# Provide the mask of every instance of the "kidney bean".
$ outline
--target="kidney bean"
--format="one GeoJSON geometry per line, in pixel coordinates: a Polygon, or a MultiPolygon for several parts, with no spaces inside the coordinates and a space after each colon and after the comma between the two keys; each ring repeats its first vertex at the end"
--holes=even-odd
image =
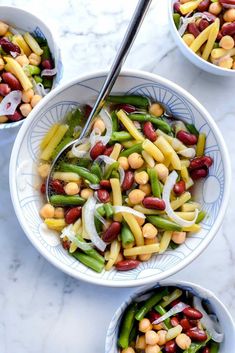
{"type": "Polygon", "coordinates": [[[205,14],[207,18],[212,22],[214,22],[217,17],[218,16],[216,16],[209,12],[205,11],[204,12],[204,16],[205,14]]]}
{"type": "Polygon", "coordinates": [[[180,141],[186,145],[195,145],[197,142],[197,136],[189,133],[183,130],[182,130],[178,131],[178,132],[176,136],[180,141]]]}
{"type": "Polygon", "coordinates": [[[126,271],[134,269],[138,266],[140,262],[136,260],[124,260],[120,261],[115,265],[117,270],[120,271],[126,271]]]}
{"type": "Polygon", "coordinates": [[[188,331],[191,327],[191,326],[188,319],[186,318],[184,318],[180,320],[180,324],[182,327],[184,332],[188,331]]]}
{"type": "Polygon", "coordinates": [[[71,242],[68,240],[63,240],[62,243],[62,245],[65,250],[69,250],[71,242]]]}
{"type": "Polygon", "coordinates": [[[41,63],[41,67],[42,65],[43,69],[47,69],[49,70],[53,69],[54,66],[52,61],[49,59],[44,59],[41,63]]]}
{"type": "Polygon", "coordinates": [[[189,323],[191,326],[192,327],[197,327],[198,325],[198,320],[194,319],[196,320],[190,319],[189,318],[189,323]]]}
{"type": "Polygon", "coordinates": [[[219,0],[219,1],[222,6],[226,5],[224,6],[229,5],[235,5],[235,0],[219,0]]]}
{"type": "Polygon", "coordinates": [[[46,186],[45,183],[43,183],[40,188],[40,192],[43,194],[45,194],[46,190],[46,186]]]}
{"type": "Polygon", "coordinates": [[[201,157],[197,157],[191,160],[190,163],[189,169],[191,170],[198,169],[204,167],[205,167],[209,168],[213,163],[213,159],[211,157],[207,156],[203,156],[201,157]]]}
{"type": "Polygon", "coordinates": [[[122,189],[123,191],[127,191],[127,190],[131,189],[132,186],[134,182],[134,173],[131,171],[125,171],[125,175],[122,185],[122,189]]]}
{"type": "Polygon", "coordinates": [[[110,156],[111,152],[112,153],[114,146],[109,146],[111,147],[106,147],[104,152],[103,153],[104,155],[109,156],[110,156]]]}
{"type": "Polygon", "coordinates": [[[97,142],[92,148],[90,152],[90,157],[91,155],[92,160],[95,160],[98,156],[103,154],[105,150],[106,147],[105,146],[102,142],[97,142]]]}
{"type": "Polygon", "coordinates": [[[111,242],[117,238],[120,233],[121,229],[121,224],[118,222],[114,221],[103,234],[102,237],[103,241],[108,242],[108,243],[111,242]]]}
{"type": "Polygon", "coordinates": [[[198,320],[202,318],[203,317],[202,313],[198,310],[192,307],[188,307],[184,309],[183,312],[184,315],[191,319],[198,320]]]}
{"type": "Polygon", "coordinates": [[[223,36],[221,32],[220,30],[217,36],[216,41],[220,41],[221,40],[223,36]]]}
{"type": "Polygon", "coordinates": [[[174,316],[174,318],[173,316],[170,320],[172,326],[174,327],[178,325],[179,323],[179,322],[178,318],[174,316]]]}
{"type": "Polygon", "coordinates": [[[210,353],[210,351],[209,347],[204,347],[202,351],[202,353],[210,353]]]}
{"type": "Polygon", "coordinates": [[[160,318],[162,316],[154,310],[151,310],[148,315],[148,317],[151,323],[156,320],[160,318]]]}
{"type": "Polygon", "coordinates": [[[194,34],[192,35],[196,38],[200,33],[200,32],[196,24],[197,23],[189,23],[187,27],[188,32],[192,34],[194,34]]]}
{"type": "Polygon", "coordinates": [[[177,352],[177,348],[176,344],[174,340],[171,340],[167,342],[166,343],[164,347],[166,353],[175,353],[177,352]]]}
{"type": "Polygon", "coordinates": [[[92,110],[92,107],[90,105],[86,104],[84,108],[84,117],[87,119],[89,116],[92,110]]]}
{"type": "Polygon", "coordinates": [[[105,189],[111,189],[111,184],[109,180],[101,180],[100,182],[100,186],[105,189]]]}
{"type": "Polygon", "coordinates": [[[229,35],[230,35],[230,36],[235,34],[235,22],[230,23],[226,24],[226,23],[222,25],[221,32],[222,36],[229,35]]]}
{"type": "Polygon", "coordinates": [[[186,189],[186,186],[184,180],[181,180],[175,184],[173,189],[174,193],[178,196],[184,193],[186,189]]]}
{"type": "Polygon", "coordinates": [[[199,30],[202,31],[210,25],[210,23],[205,19],[201,19],[198,26],[199,30]]]}
{"type": "Polygon", "coordinates": [[[142,202],[144,206],[145,207],[149,209],[164,210],[165,210],[166,204],[165,206],[165,201],[156,197],[145,197],[142,202]]]}
{"type": "Polygon", "coordinates": [[[134,112],[136,111],[136,107],[132,105],[128,104],[121,104],[117,106],[117,109],[121,110],[119,109],[121,109],[125,111],[125,112],[129,114],[134,112]]]}
{"type": "Polygon", "coordinates": [[[175,2],[174,5],[174,12],[176,12],[180,14],[181,14],[180,7],[181,3],[180,5],[180,2],[175,2]]]}
{"type": "Polygon", "coordinates": [[[208,174],[208,169],[206,168],[202,168],[200,169],[192,170],[190,173],[190,175],[193,180],[197,180],[202,178],[206,178],[208,174]]]}
{"type": "Polygon", "coordinates": [[[149,140],[153,142],[156,141],[157,137],[157,134],[154,128],[152,123],[150,122],[145,122],[143,125],[143,132],[144,134],[149,140]]]}
{"type": "Polygon", "coordinates": [[[201,330],[198,328],[196,327],[192,327],[194,328],[190,328],[186,333],[192,340],[198,342],[202,342],[206,340],[207,339],[207,335],[205,331],[201,330]]]}
{"type": "Polygon", "coordinates": [[[97,190],[97,196],[100,202],[105,203],[109,202],[110,200],[110,196],[108,191],[104,189],[101,189],[97,190]]]}
{"type": "Polygon", "coordinates": [[[170,303],[171,308],[172,307],[173,307],[179,303],[180,303],[180,300],[178,299],[175,300],[170,303]]]}
{"type": "Polygon", "coordinates": [[[4,72],[2,75],[2,77],[3,81],[9,85],[12,90],[22,90],[22,87],[19,81],[12,73],[8,72],[4,72]]]}
{"type": "Polygon", "coordinates": [[[14,121],[15,122],[21,120],[23,118],[22,114],[18,111],[16,110],[14,114],[10,115],[7,115],[7,117],[8,117],[10,121],[14,121]]]}
{"type": "Polygon", "coordinates": [[[10,86],[6,83],[0,83],[0,96],[5,96],[11,92],[11,90],[10,86]]]}
{"type": "Polygon", "coordinates": [[[2,48],[6,53],[10,54],[12,52],[20,54],[21,52],[20,48],[18,48],[20,47],[11,42],[7,39],[5,38],[1,38],[0,40],[0,44],[2,48]]]}
{"type": "Polygon", "coordinates": [[[211,2],[210,0],[203,0],[198,6],[197,10],[200,12],[204,12],[204,11],[208,10],[209,6],[211,2]]]}
{"type": "Polygon", "coordinates": [[[75,223],[77,219],[81,217],[82,207],[80,206],[76,207],[75,207],[68,210],[65,214],[65,221],[67,224],[71,224],[75,223]]]}
{"type": "Polygon", "coordinates": [[[60,180],[56,179],[51,181],[50,182],[50,186],[52,190],[58,194],[65,194],[64,188],[62,182],[60,180]]]}

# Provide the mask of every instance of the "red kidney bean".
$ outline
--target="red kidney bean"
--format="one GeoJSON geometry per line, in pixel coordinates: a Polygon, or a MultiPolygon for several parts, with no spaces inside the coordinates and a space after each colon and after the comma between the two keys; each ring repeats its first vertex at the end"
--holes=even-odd
{"type": "Polygon", "coordinates": [[[197,10],[200,12],[204,12],[204,11],[208,10],[209,6],[211,2],[210,0],[203,0],[198,6],[197,10]]]}
{"type": "Polygon", "coordinates": [[[180,303],[180,300],[178,299],[175,300],[170,303],[171,308],[172,307],[173,307],[179,303],[180,303]]]}
{"type": "Polygon", "coordinates": [[[22,90],[22,87],[19,81],[12,73],[8,72],[4,72],[3,74],[2,72],[2,77],[3,81],[9,85],[12,90],[22,90]]]}
{"type": "Polygon", "coordinates": [[[98,156],[103,154],[105,150],[106,147],[105,146],[102,142],[97,142],[92,148],[90,152],[90,157],[91,155],[92,160],[95,160],[98,156]]]}
{"type": "Polygon", "coordinates": [[[126,271],[134,269],[140,264],[140,262],[136,260],[124,260],[120,261],[115,265],[117,270],[120,271],[126,271]]]}
{"type": "Polygon", "coordinates": [[[226,23],[222,25],[221,32],[222,36],[229,35],[230,35],[230,36],[235,34],[235,22],[231,22],[233,23],[227,23],[229,24],[226,23]]]}
{"type": "Polygon", "coordinates": [[[191,326],[192,327],[198,327],[198,320],[189,319],[189,323],[191,326]]]}
{"type": "Polygon", "coordinates": [[[181,180],[175,184],[173,189],[174,193],[178,196],[184,193],[186,189],[186,186],[184,181],[182,180],[181,180]]]}
{"type": "Polygon", "coordinates": [[[136,107],[132,105],[128,104],[121,104],[116,107],[120,110],[121,109],[125,111],[125,112],[129,114],[130,113],[132,113],[136,111],[136,107]]]}
{"type": "Polygon", "coordinates": [[[235,0],[219,0],[219,1],[222,6],[225,5],[235,5],[235,0]]]}
{"type": "Polygon", "coordinates": [[[18,111],[16,110],[14,114],[10,115],[7,115],[7,116],[10,121],[14,121],[15,122],[21,120],[23,118],[22,114],[18,111]]]}
{"type": "Polygon", "coordinates": [[[188,317],[186,318],[197,320],[201,319],[203,317],[202,313],[198,310],[192,307],[188,307],[184,309],[183,312],[184,315],[188,317]]]}
{"type": "Polygon", "coordinates": [[[174,5],[174,12],[176,12],[180,14],[181,14],[180,7],[181,6],[180,2],[175,2],[174,5]]]}
{"type": "Polygon", "coordinates": [[[71,224],[75,223],[77,219],[81,217],[82,207],[80,206],[76,207],[75,207],[68,210],[65,214],[65,221],[67,224],[71,224]]]}
{"type": "Polygon", "coordinates": [[[125,175],[122,185],[122,189],[123,191],[127,191],[127,190],[131,189],[132,186],[134,182],[134,173],[131,171],[125,171],[125,175]]]}
{"type": "Polygon", "coordinates": [[[40,192],[43,194],[45,194],[46,190],[46,186],[45,183],[43,183],[40,188],[40,192]]]}
{"type": "Polygon", "coordinates": [[[210,349],[208,347],[204,347],[202,351],[202,353],[210,353],[210,349]]]}
{"type": "Polygon", "coordinates": [[[220,41],[221,40],[223,36],[221,32],[220,30],[217,36],[216,41],[220,41]]]}
{"type": "Polygon", "coordinates": [[[208,169],[206,168],[202,168],[200,169],[192,170],[190,173],[190,175],[193,180],[197,180],[202,178],[206,178],[208,174],[208,169]]]}
{"type": "Polygon", "coordinates": [[[191,170],[198,169],[204,167],[205,167],[209,168],[213,163],[213,159],[211,157],[207,156],[203,156],[201,157],[197,157],[191,160],[190,163],[189,169],[191,170]]]}
{"type": "Polygon", "coordinates": [[[160,318],[162,316],[154,310],[151,310],[148,315],[148,317],[151,323],[160,318]]]}
{"type": "Polygon", "coordinates": [[[145,122],[143,125],[143,132],[144,134],[149,140],[153,142],[156,141],[157,137],[157,134],[154,128],[152,123],[150,122],[145,122]]]}
{"type": "Polygon", "coordinates": [[[190,328],[186,333],[192,340],[198,342],[202,342],[206,340],[207,339],[207,335],[205,331],[201,330],[198,328],[196,327],[192,327],[194,328],[190,328]]]}
{"type": "Polygon", "coordinates": [[[5,38],[1,38],[0,40],[0,44],[2,48],[6,53],[10,54],[12,52],[20,54],[21,52],[20,48],[18,48],[20,47],[11,42],[7,39],[5,38]]]}
{"type": "Polygon", "coordinates": [[[103,241],[108,242],[108,243],[111,242],[117,238],[120,233],[121,229],[121,224],[118,222],[114,221],[103,234],[102,237],[103,241]]]}
{"type": "Polygon", "coordinates": [[[177,352],[177,348],[176,344],[174,340],[171,340],[167,342],[166,343],[164,347],[166,353],[175,353],[177,352]]]}
{"type": "Polygon", "coordinates": [[[101,189],[97,190],[97,196],[100,202],[105,203],[109,202],[110,200],[110,196],[108,191],[104,189],[101,189]]]}
{"type": "Polygon", "coordinates": [[[41,64],[41,67],[42,65],[43,69],[47,69],[49,70],[53,69],[54,66],[52,61],[49,59],[44,59],[41,64]]]}
{"type": "Polygon", "coordinates": [[[68,240],[63,240],[62,243],[62,245],[65,250],[69,250],[71,242],[68,240]]]}
{"type": "Polygon", "coordinates": [[[202,31],[210,25],[210,23],[205,19],[201,19],[198,26],[199,30],[202,31]]]}
{"type": "Polygon", "coordinates": [[[184,332],[188,331],[191,327],[191,326],[188,319],[186,318],[184,318],[180,320],[180,324],[182,327],[184,332]]]}
{"type": "Polygon", "coordinates": [[[111,189],[111,184],[109,180],[101,180],[100,182],[100,186],[105,189],[111,189]]]}
{"type": "Polygon", "coordinates": [[[148,208],[148,209],[165,210],[166,204],[165,206],[165,201],[156,197],[145,197],[142,202],[144,207],[148,208]]]}
{"type": "Polygon", "coordinates": [[[58,194],[65,194],[64,188],[62,182],[60,180],[56,179],[51,181],[50,182],[50,186],[52,190],[58,194]]]}
{"type": "Polygon", "coordinates": [[[0,83],[0,96],[5,96],[11,92],[11,90],[10,86],[6,83],[0,83]]]}
{"type": "Polygon", "coordinates": [[[189,23],[187,27],[188,32],[192,34],[194,34],[192,35],[196,38],[200,33],[200,32],[196,24],[197,23],[189,23]]]}
{"type": "Polygon", "coordinates": [[[183,130],[180,130],[176,135],[176,136],[180,141],[186,145],[195,145],[197,142],[197,136],[189,133],[183,130]]]}
{"type": "Polygon", "coordinates": [[[172,326],[174,327],[178,325],[179,323],[179,321],[177,317],[172,317],[170,320],[172,326]]]}
{"type": "Polygon", "coordinates": [[[92,110],[92,107],[90,105],[86,104],[84,108],[84,115],[86,119],[88,118],[92,110]]]}
{"type": "Polygon", "coordinates": [[[103,151],[103,155],[110,156],[111,152],[112,153],[114,146],[109,146],[111,147],[106,147],[104,153],[103,151]]]}

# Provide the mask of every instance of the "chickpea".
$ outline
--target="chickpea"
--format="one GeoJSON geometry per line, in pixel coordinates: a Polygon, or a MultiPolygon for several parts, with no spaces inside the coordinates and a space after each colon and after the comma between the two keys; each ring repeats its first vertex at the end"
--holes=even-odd
{"type": "Polygon", "coordinates": [[[144,350],[146,346],[145,337],[143,334],[141,337],[140,335],[137,339],[136,343],[135,348],[139,350],[144,350]]]}
{"type": "Polygon", "coordinates": [[[159,340],[158,343],[160,346],[164,345],[166,342],[166,337],[167,331],[165,330],[159,330],[158,333],[159,340]]]}
{"type": "Polygon", "coordinates": [[[131,347],[129,347],[124,349],[120,352],[123,353],[135,353],[135,350],[131,347]]]}
{"type": "Polygon", "coordinates": [[[124,170],[128,170],[129,169],[129,165],[127,157],[119,157],[118,160],[120,167],[122,167],[124,170]]]}
{"type": "Polygon", "coordinates": [[[139,260],[143,262],[146,261],[147,261],[151,258],[152,254],[143,254],[139,255],[139,260]]]}
{"type": "Polygon", "coordinates": [[[188,45],[186,46],[190,46],[194,40],[195,38],[193,34],[188,33],[188,34],[183,35],[182,40],[183,38],[183,41],[188,45]]]}
{"type": "Polygon", "coordinates": [[[132,190],[129,194],[128,197],[131,203],[134,205],[141,203],[145,196],[145,193],[142,191],[138,189],[134,189],[136,190],[132,190]]]}
{"type": "Polygon", "coordinates": [[[65,193],[68,195],[75,195],[79,193],[80,189],[77,183],[73,182],[70,182],[64,186],[65,193]]]}
{"type": "Polygon", "coordinates": [[[29,103],[34,95],[34,93],[33,89],[28,89],[30,90],[24,91],[22,93],[22,101],[25,103],[29,103]]]}
{"type": "Polygon", "coordinates": [[[34,95],[31,100],[31,105],[33,109],[39,102],[42,98],[40,95],[34,95]]]}
{"type": "Polygon", "coordinates": [[[219,63],[219,66],[226,69],[231,69],[233,66],[233,59],[231,57],[227,57],[226,59],[226,56],[223,60],[221,59],[219,63]]]}
{"type": "Polygon", "coordinates": [[[182,333],[178,335],[175,340],[177,345],[178,345],[178,347],[184,350],[188,349],[189,348],[191,344],[191,340],[190,337],[183,333],[182,333]]]}
{"type": "Polygon", "coordinates": [[[55,207],[54,217],[58,219],[60,219],[64,218],[64,209],[61,207],[57,207],[56,209],[55,207]]]}
{"type": "Polygon", "coordinates": [[[0,36],[5,36],[6,32],[7,33],[9,26],[5,23],[1,21],[0,22],[0,36]]]}
{"type": "Polygon", "coordinates": [[[140,226],[141,226],[145,223],[145,219],[140,217],[135,216],[135,218],[137,221],[139,225],[140,226]]]}
{"type": "Polygon", "coordinates": [[[3,70],[5,65],[3,60],[1,56],[0,59],[0,71],[2,71],[3,70]]]}
{"type": "Polygon", "coordinates": [[[160,104],[158,103],[155,103],[151,104],[151,105],[149,109],[149,113],[157,117],[159,117],[163,115],[164,114],[164,110],[160,104]]]}
{"type": "Polygon", "coordinates": [[[4,115],[2,116],[0,116],[0,123],[4,123],[8,121],[8,117],[4,115]]]}
{"type": "Polygon", "coordinates": [[[149,179],[148,173],[145,171],[140,171],[142,172],[137,172],[135,173],[135,177],[134,177],[137,184],[142,185],[148,184],[147,183],[149,179]]]}
{"type": "Polygon", "coordinates": [[[224,21],[227,22],[231,22],[235,21],[235,9],[231,8],[232,9],[228,9],[227,12],[226,10],[223,16],[224,21]]]}
{"type": "Polygon", "coordinates": [[[213,2],[215,3],[211,3],[209,7],[209,12],[216,16],[219,15],[222,10],[222,7],[220,3],[218,2],[213,2]]]}
{"type": "Polygon", "coordinates": [[[145,334],[145,340],[147,345],[156,345],[158,343],[159,339],[158,335],[155,331],[151,330],[149,332],[148,330],[145,334]]]}
{"type": "Polygon", "coordinates": [[[152,325],[149,319],[145,318],[141,320],[140,319],[139,326],[139,331],[145,333],[148,331],[152,330],[152,325]]]}
{"type": "Polygon", "coordinates": [[[173,242],[177,244],[181,244],[185,242],[186,236],[186,232],[180,231],[174,231],[172,234],[172,238],[171,238],[173,242]]]}
{"type": "Polygon", "coordinates": [[[137,153],[133,153],[128,156],[128,160],[129,164],[132,169],[137,169],[142,167],[144,163],[144,161],[141,156],[141,155],[137,153]]]}
{"type": "Polygon", "coordinates": [[[39,174],[42,178],[46,178],[49,174],[50,168],[50,164],[44,163],[45,164],[41,164],[38,168],[38,172],[39,174]]]}
{"type": "Polygon", "coordinates": [[[31,53],[28,58],[29,59],[29,63],[32,65],[39,66],[41,62],[41,57],[38,55],[34,53],[31,53]]]}
{"type": "Polygon", "coordinates": [[[23,67],[29,64],[29,61],[26,55],[20,55],[16,57],[15,60],[23,67]]]}
{"type": "Polygon", "coordinates": [[[158,232],[157,228],[153,225],[151,223],[147,223],[143,226],[142,230],[144,238],[148,238],[151,239],[155,238],[158,232]]]}
{"type": "Polygon", "coordinates": [[[145,353],[159,353],[161,350],[159,346],[157,345],[147,345],[145,349],[145,353]]]}
{"type": "Polygon", "coordinates": [[[45,219],[48,218],[53,218],[54,216],[55,208],[50,204],[48,203],[46,204],[41,208],[40,213],[41,217],[45,219]]]}
{"type": "Polygon", "coordinates": [[[234,46],[234,40],[231,36],[227,35],[223,37],[222,37],[219,43],[220,47],[221,47],[226,50],[232,49],[234,46]]]}
{"type": "Polygon", "coordinates": [[[32,108],[30,104],[28,103],[24,103],[20,105],[20,110],[23,116],[26,117],[27,117],[32,110],[32,108]]]}
{"type": "Polygon", "coordinates": [[[91,189],[87,188],[86,188],[82,190],[81,193],[81,197],[85,199],[87,199],[93,195],[93,191],[91,189]]]}
{"type": "Polygon", "coordinates": [[[158,176],[159,179],[164,182],[168,176],[169,175],[169,171],[167,167],[163,164],[162,163],[158,163],[154,168],[156,169],[158,176]]]}
{"type": "Polygon", "coordinates": [[[139,189],[143,191],[147,196],[151,194],[151,188],[150,184],[144,184],[146,185],[141,185],[140,184],[139,189]]]}
{"type": "Polygon", "coordinates": [[[97,118],[94,123],[93,125],[93,129],[95,129],[100,130],[98,131],[102,134],[106,129],[105,125],[102,119],[101,118],[97,118]]]}

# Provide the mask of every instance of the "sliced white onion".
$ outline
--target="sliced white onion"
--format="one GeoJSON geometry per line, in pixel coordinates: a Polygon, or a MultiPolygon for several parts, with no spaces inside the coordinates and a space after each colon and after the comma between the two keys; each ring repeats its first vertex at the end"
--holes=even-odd
{"type": "Polygon", "coordinates": [[[152,292],[144,293],[143,295],[139,296],[137,298],[136,297],[134,301],[138,303],[144,301],[148,300],[154,293],[153,290],[152,292]]]}
{"type": "Polygon", "coordinates": [[[57,69],[55,68],[51,69],[46,69],[42,70],[41,75],[42,76],[52,76],[56,75],[57,71],[57,69]]]}
{"type": "Polygon", "coordinates": [[[93,189],[94,190],[99,190],[101,188],[100,185],[101,184],[89,184],[89,187],[93,189]]]}
{"type": "Polygon", "coordinates": [[[193,298],[193,303],[195,308],[200,311],[203,315],[203,316],[200,320],[203,325],[208,332],[212,339],[216,342],[220,343],[222,342],[224,338],[224,334],[216,331],[215,323],[213,321],[204,309],[202,305],[202,302],[200,298],[195,296],[193,298]]]}
{"type": "Polygon", "coordinates": [[[195,22],[195,19],[198,18],[203,18],[208,20],[209,22],[210,20],[210,18],[205,14],[201,12],[198,12],[193,15],[194,16],[188,17],[181,17],[180,22],[180,26],[178,30],[178,31],[181,37],[185,32],[189,23],[191,23],[195,22]]]}
{"type": "Polygon", "coordinates": [[[84,218],[83,220],[86,231],[89,235],[92,242],[99,250],[104,251],[106,247],[107,244],[100,238],[98,234],[95,226],[94,219],[96,211],[96,201],[95,197],[91,196],[86,202],[83,207],[84,213],[83,211],[84,218]]]}
{"type": "Polygon", "coordinates": [[[20,35],[20,32],[13,27],[11,26],[9,26],[9,31],[15,35],[20,35]]]}
{"type": "Polygon", "coordinates": [[[14,90],[16,91],[12,91],[4,97],[0,104],[0,116],[3,115],[10,115],[14,114],[18,105],[20,104],[22,96],[22,92],[19,90],[14,90]]]}
{"type": "Polygon", "coordinates": [[[89,152],[88,152],[90,148],[90,143],[87,142],[87,139],[83,139],[76,144],[74,144],[71,151],[74,156],[79,158],[82,157],[89,157],[89,152]]]}
{"type": "Polygon", "coordinates": [[[92,248],[91,244],[84,242],[80,241],[76,236],[75,232],[73,230],[73,225],[71,224],[63,229],[60,237],[62,238],[66,237],[79,248],[85,251],[87,250],[91,250],[92,248]]]}
{"type": "Polygon", "coordinates": [[[14,52],[10,51],[11,56],[14,58],[15,58],[19,55],[21,55],[17,52],[14,52]]]}
{"type": "Polygon", "coordinates": [[[123,182],[125,177],[125,172],[123,168],[121,167],[118,168],[118,169],[120,177],[120,184],[122,185],[123,182]]]}
{"type": "Polygon", "coordinates": [[[191,221],[184,220],[175,213],[171,206],[170,199],[170,195],[178,177],[178,175],[176,171],[172,171],[170,175],[167,178],[165,184],[163,188],[162,198],[165,202],[166,207],[165,210],[169,218],[170,218],[182,227],[189,227],[195,224],[196,220],[198,216],[198,209],[195,209],[195,216],[193,220],[191,221]]]}
{"type": "Polygon", "coordinates": [[[102,142],[103,145],[108,145],[106,144],[110,141],[112,133],[112,120],[110,114],[104,109],[103,108],[99,114],[100,117],[103,121],[105,125],[106,131],[104,136],[101,135],[99,129],[93,129],[90,135],[90,140],[92,148],[97,142],[102,142]]]}
{"type": "Polygon", "coordinates": [[[93,129],[90,135],[89,140],[92,148],[98,141],[100,141],[100,138],[101,134],[99,129],[97,128],[93,128],[93,129]]]}
{"type": "Polygon", "coordinates": [[[98,163],[103,162],[108,165],[112,164],[116,162],[117,161],[113,159],[108,156],[104,155],[101,155],[99,156],[95,159],[96,160],[94,161],[98,163]]]}
{"type": "Polygon", "coordinates": [[[113,206],[114,213],[129,213],[137,217],[145,219],[146,218],[144,214],[131,208],[132,207],[124,206],[113,206]]]}
{"type": "Polygon", "coordinates": [[[190,159],[195,157],[196,153],[194,148],[187,148],[182,150],[181,150],[177,152],[179,154],[183,156],[183,157],[190,158],[190,159]]]}
{"type": "Polygon", "coordinates": [[[42,83],[36,83],[34,79],[33,82],[34,80],[33,88],[35,93],[38,94],[43,97],[47,95],[49,93],[50,89],[45,89],[42,83]]]}
{"type": "Polygon", "coordinates": [[[108,222],[96,211],[95,215],[98,220],[106,227],[107,227],[108,222]]]}
{"type": "Polygon", "coordinates": [[[163,321],[178,313],[182,312],[185,308],[189,307],[190,306],[182,302],[180,302],[174,306],[167,312],[159,318],[151,323],[154,324],[158,324],[163,321]]]}

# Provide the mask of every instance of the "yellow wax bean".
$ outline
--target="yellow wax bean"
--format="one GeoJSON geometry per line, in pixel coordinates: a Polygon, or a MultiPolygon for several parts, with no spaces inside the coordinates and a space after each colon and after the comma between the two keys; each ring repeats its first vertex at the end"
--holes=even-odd
{"type": "Polygon", "coordinates": [[[175,210],[182,206],[185,203],[191,199],[191,195],[190,192],[186,192],[180,196],[175,200],[171,202],[171,206],[173,210],[175,210]]]}
{"type": "Polygon", "coordinates": [[[56,179],[61,180],[67,182],[74,182],[72,181],[76,182],[80,180],[81,180],[81,178],[78,174],[71,172],[55,172],[53,175],[53,179],[56,179]]]}
{"type": "Polygon", "coordinates": [[[181,164],[182,168],[184,165],[187,169],[189,167],[190,163],[190,161],[186,159],[185,160],[181,160],[181,164]]]}
{"type": "Polygon", "coordinates": [[[182,231],[191,232],[195,232],[195,233],[200,231],[201,230],[201,226],[199,224],[195,224],[189,227],[184,227],[183,226],[182,231]]]}
{"type": "Polygon", "coordinates": [[[17,45],[19,46],[22,51],[27,57],[31,54],[31,50],[22,36],[23,35],[17,34],[12,37],[12,42],[17,45]]]}
{"type": "MultiPolygon", "coordinates": [[[[122,196],[121,187],[119,179],[115,178],[111,178],[110,181],[112,190],[113,202],[113,206],[121,206],[122,204],[122,196]]],[[[114,215],[114,220],[117,221],[121,222],[122,218],[122,217],[121,213],[119,213],[114,215]]]]}
{"type": "Polygon", "coordinates": [[[126,256],[136,256],[146,254],[150,254],[159,252],[160,246],[159,242],[154,244],[146,245],[134,247],[130,249],[124,249],[123,253],[125,257],[126,256]]]}
{"type": "Polygon", "coordinates": [[[27,32],[23,35],[24,39],[28,45],[34,53],[40,56],[43,54],[43,50],[42,50],[37,42],[32,36],[31,34],[27,32]]]}
{"type": "Polygon", "coordinates": [[[23,70],[23,69],[18,62],[11,57],[4,57],[4,59],[6,62],[7,63],[4,68],[5,68],[6,71],[10,72],[17,77],[17,78],[20,82],[24,90],[26,91],[32,88],[33,86],[31,82],[23,70]]]}
{"type": "Polygon", "coordinates": [[[118,143],[115,143],[112,153],[110,154],[110,158],[115,159],[113,160],[117,160],[121,151],[122,147],[122,145],[118,143]]]}
{"type": "Polygon", "coordinates": [[[130,228],[134,236],[137,246],[141,246],[144,245],[144,239],[141,228],[138,223],[136,219],[132,214],[128,213],[122,213],[123,217],[130,228]]]}
{"type": "Polygon", "coordinates": [[[160,150],[163,154],[165,157],[169,157],[170,156],[175,152],[169,143],[163,136],[159,136],[155,142],[154,143],[160,150]]]}
{"type": "Polygon", "coordinates": [[[181,173],[182,180],[183,179],[186,183],[189,179],[189,176],[188,169],[184,166],[182,166],[181,173]]]}
{"type": "Polygon", "coordinates": [[[66,225],[65,219],[58,219],[50,218],[46,218],[44,221],[47,226],[49,229],[58,230],[62,230],[66,225]]]}
{"type": "Polygon", "coordinates": [[[40,144],[40,147],[41,151],[46,147],[52,138],[55,134],[57,130],[60,125],[59,124],[55,124],[51,126],[51,127],[42,140],[40,144]]]}
{"type": "Polygon", "coordinates": [[[196,208],[200,209],[200,207],[201,207],[199,203],[195,202],[187,202],[189,203],[185,203],[181,208],[181,211],[184,212],[188,212],[195,211],[196,208]]]}
{"type": "Polygon", "coordinates": [[[197,9],[198,6],[202,0],[196,0],[192,1],[189,1],[181,5],[180,6],[180,12],[184,15],[185,15],[197,9]]]}
{"type": "Polygon", "coordinates": [[[184,212],[180,211],[182,212],[175,212],[179,217],[185,220],[191,221],[193,220],[195,216],[195,212],[184,212]]]}
{"type": "Polygon", "coordinates": [[[122,142],[122,144],[125,148],[129,148],[135,145],[136,144],[136,140],[129,140],[131,141],[126,141],[122,142]]]}
{"type": "Polygon", "coordinates": [[[235,48],[227,50],[226,50],[222,48],[216,48],[212,50],[211,54],[211,58],[216,60],[217,59],[218,59],[225,56],[235,56],[235,48]]]}
{"type": "Polygon", "coordinates": [[[112,267],[116,261],[120,251],[121,247],[121,245],[119,241],[118,240],[114,240],[111,244],[110,250],[109,259],[106,265],[105,266],[105,270],[109,271],[112,267]]]}
{"type": "Polygon", "coordinates": [[[144,151],[142,151],[142,155],[145,161],[151,169],[152,168],[155,166],[155,162],[153,158],[148,152],[144,151]]]}
{"type": "Polygon", "coordinates": [[[149,140],[147,139],[145,139],[142,146],[145,151],[150,155],[158,162],[163,162],[164,160],[164,156],[157,146],[149,140]]]}
{"type": "Polygon", "coordinates": [[[75,234],[79,234],[80,229],[82,233],[82,221],[80,217],[73,225],[73,232],[74,230],[75,234]]]}
{"type": "Polygon", "coordinates": [[[170,243],[173,232],[171,231],[165,231],[163,234],[162,239],[161,237],[160,244],[159,253],[162,253],[166,251],[170,243]]]}
{"type": "Polygon", "coordinates": [[[151,215],[159,215],[164,214],[164,211],[160,211],[152,209],[149,209],[144,207],[140,205],[135,205],[133,208],[137,211],[138,211],[144,214],[151,215]]]}
{"type": "Polygon", "coordinates": [[[194,51],[195,52],[197,52],[202,45],[207,41],[212,27],[213,25],[213,23],[210,25],[199,34],[195,39],[190,46],[190,49],[194,51]]]}
{"type": "Polygon", "coordinates": [[[186,183],[185,182],[186,187],[186,191],[187,190],[193,186],[194,184],[194,182],[191,177],[190,177],[186,183]]]}
{"type": "Polygon", "coordinates": [[[117,116],[118,118],[122,123],[134,139],[138,141],[144,141],[144,137],[138,130],[133,123],[128,117],[123,110],[121,110],[117,112],[117,116]]]}
{"type": "Polygon", "coordinates": [[[197,144],[196,149],[196,156],[199,157],[204,155],[205,146],[206,142],[206,137],[205,133],[200,133],[199,135],[197,144]]]}
{"type": "Polygon", "coordinates": [[[220,21],[217,17],[213,24],[211,28],[211,30],[209,34],[208,40],[202,54],[202,58],[205,60],[208,60],[209,57],[213,48],[215,42],[218,34],[219,33],[220,25],[220,21]]]}
{"type": "Polygon", "coordinates": [[[50,159],[54,151],[57,146],[61,141],[68,129],[68,125],[60,125],[57,130],[53,137],[52,137],[50,141],[46,146],[44,150],[42,151],[41,155],[41,159],[47,161],[50,159]]]}

